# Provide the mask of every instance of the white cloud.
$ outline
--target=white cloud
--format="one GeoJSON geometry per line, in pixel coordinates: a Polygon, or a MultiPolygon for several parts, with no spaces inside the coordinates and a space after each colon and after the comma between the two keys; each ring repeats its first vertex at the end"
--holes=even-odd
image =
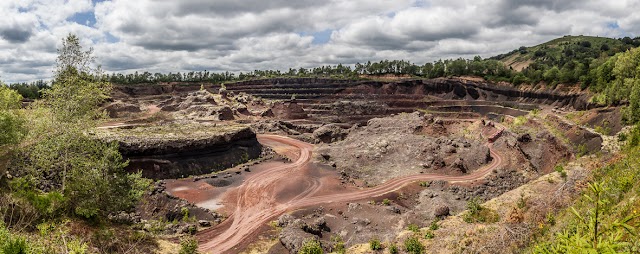
{"type": "Polygon", "coordinates": [[[523,45],[534,45],[563,35],[640,36],[640,0],[596,0],[574,1],[552,0],[360,0],[298,1],[172,0],[116,0],[101,2],[93,5],[91,0],[0,0],[0,16],[5,17],[0,26],[0,79],[11,82],[50,78],[56,55],[56,48],[67,33],[74,33],[81,37],[83,46],[95,48],[95,54],[106,71],[131,72],[135,71],[172,72],[196,70],[223,71],[251,71],[257,69],[285,69],[342,63],[346,64],[387,59],[406,59],[420,64],[443,58],[469,57],[479,55],[486,57],[506,52],[523,45]],[[88,27],[85,20],[72,20],[80,13],[95,13],[96,23],[88,27]],[[316,45],[312,36],[316,33],[331,37],[319,40],[328,42],[316,45]]]}

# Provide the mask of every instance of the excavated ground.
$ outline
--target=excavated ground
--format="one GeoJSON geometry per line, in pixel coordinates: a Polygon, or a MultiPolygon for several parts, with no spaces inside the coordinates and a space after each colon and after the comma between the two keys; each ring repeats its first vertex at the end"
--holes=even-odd
{"type": "MultiPolygon", "coordinates": [[[[220,223],[197,234],[202,251],[210,253],[296,253],[306,239],[318,239],[326,251],[332,251],[337,236],[349,247],[365,243],[374,238],[390,242],[410,224],[426,226],[433,220],[463,211],[470,199],[489,200],[552,171],[557,164],[572,160],[574,155],[598,152],[603,141],[599,134],[575,123],[596,123],[605,121],[590,113],[572,115],[574,110],[590,108],[587,96],[561,87],[555,90],[518,90],[511,87],[464,79],[407,80],[384,82],[303,78],[254,80],[227,84],[224,90],[213,84],[171,84],[116,87],[115,100],[107,109],[114,120],[107,128],[144,125],[150,132],[156,124],[187,124],[195,126],[248,125],[258,136],[259,143],[276,153],[275,157],[233,167],[225,171],[189,178],[163,181],[168,196],[181,198],[210,212],[220,223]]],[[[191,153],[187,156],[194,162],[202,158],[198,153],[191,153]]],[[[616,109],[611,109],[606,117],[616,117],[616,109]]],[[[619,126],[609,126],[613,133],[619,126]]]]}

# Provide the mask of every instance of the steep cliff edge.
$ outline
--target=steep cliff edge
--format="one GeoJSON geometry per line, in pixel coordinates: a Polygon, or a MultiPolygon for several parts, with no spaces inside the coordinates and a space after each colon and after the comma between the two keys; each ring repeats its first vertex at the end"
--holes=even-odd
{"type": "Polygon", "coordinates": [[[258,142],[255,133],[248,127],[244,125],[166,124],[168,125],[141,126],[130,128],[116,128],[99,130],[96,134],[100,139],[107,141],[117,141],[120,147],[119,149],[123,156],[130,161],[127,169],[132,171],[141,170],[144,177],[155,179],[177,178],[208,173],[224,169],[250,160],[259,157],[262,147],[258,142]]]}

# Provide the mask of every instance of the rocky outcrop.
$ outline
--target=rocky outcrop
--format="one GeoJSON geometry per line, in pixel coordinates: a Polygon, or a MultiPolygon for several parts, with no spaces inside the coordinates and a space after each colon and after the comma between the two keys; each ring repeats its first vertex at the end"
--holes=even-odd
{"type": "Polygon", "coordinates": [[[261,152],[261,146],[258,142],[255,134],[249,127],[242,125],[227,126],[205,125],[175,125],[139,127],[130,129],[109,129],[98,133],[100,138],[107,141],[117,141],[120,146],[119,150],[129,162],[127,169],[133,171],[141,170],[144,177],[155,179],[177,178],[209,173],[236,165],[258,157],[261,152]]]}
{"type": "Polygon", "coordinates": [[[312,136],[316,142],[329,143],[340,141],[344,139],[348,135],[349,131],[342,128],[338,125],[334,124],[326,124],[312,132],[312,136]]]}
{"type": "Polygon", "coordinates": [[[120,101],[116,101],[112,103],[111,103],[104,107],[108,114],[111,118],[125,117],[130,115],[131,114],[138,113],[142,112],[139,106],[132,104],[127,103],[120,101]]]}
{"type": "Polygon", "coordinates": [[[297,253],[306,241],[313,240],[318,240],[322,236],[323,232],[328,232],[331,230],[327,225],[326,219],[323,217],[316,218],[312,223],[308,223],[300,219],[297,219],[291,215],[285,214],[280,217],[277,221],[278,225],[283,228],[279,235],[279,239],[282,245],[291,253],[297,253]]]}
{"type": "Polygon", "coordinates": [[[296,119],[303,119],[307,118],[307,115],[303,108],[296,102],[275,102],[271,108],[272,114],[278,119],[285,119],[289,120],[296,119]]]}

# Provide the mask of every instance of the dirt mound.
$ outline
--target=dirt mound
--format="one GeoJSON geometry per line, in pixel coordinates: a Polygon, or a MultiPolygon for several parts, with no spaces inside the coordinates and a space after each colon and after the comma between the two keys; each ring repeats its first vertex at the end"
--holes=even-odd
{"type": "Polygon", "coordinates": [[[352,177],[364,180],[365,182],[377,184],[389,179],[401,176],[430,172],[461,174],[470,172],[485,164],[490,160],[489,149],[476,140],[470,140],[462,137],[456,138],[436,137],[419,134],[425,127],[434,124],[435,120],[429,115],[417,113],[403,114],[391,117],[370,119],[366,127],[353,128],[348,136],[342,141],[323,146],[317,150],[321,159],[335,165],[337,169],[352,177]]]}

